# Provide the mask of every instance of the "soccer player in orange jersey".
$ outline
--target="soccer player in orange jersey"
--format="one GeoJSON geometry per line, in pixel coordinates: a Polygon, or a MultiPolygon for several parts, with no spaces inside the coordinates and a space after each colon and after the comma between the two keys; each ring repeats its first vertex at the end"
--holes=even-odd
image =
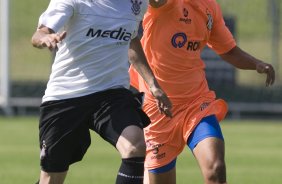
{"type": "Polygon", "coordinates": [[[200,56],[202,49],[207,45],[217,53],[223,60],[240,69],[255,70],[261,74],[266,74],[266,86],[273,85],[275,78],[275,73],[273,67],[269,64],[263,62],[243,51],[238,47],[231,33],[225,25],[221,11],[219,6],[215,0],[149,0],[150,5],[143,21],[143,27],[144,31],[142,39],[142,45],[149,63],[161,87],[165,90],[173,105],[171,118],[159,113],[153,97],[150,93],[149,89],[142,79],[131,69],[131,84],[138,89],[146,93],[143,108],[151,120],[151,124],[145,128],[145,137],[147,146],[145,166],[148,171],[148,180],[144,183],[157,184],[176,184],[176,168],[175,170],[176,159],[186,145],[191,149],[199,165],[206,184],[218,184],[227,183],[226,176],[226,169],[224,157],[224,139],[218,122],[224,119],[227,111],[227,105],[225,101],[221,99],[216,99],[215,93],[209,89],[204,71],[205,65],[200,56]]]}

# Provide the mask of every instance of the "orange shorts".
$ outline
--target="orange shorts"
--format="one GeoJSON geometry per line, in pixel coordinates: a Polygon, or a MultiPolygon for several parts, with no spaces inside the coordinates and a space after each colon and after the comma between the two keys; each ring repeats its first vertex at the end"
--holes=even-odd
{"type": "Polygon", "coordinates": [[[146,149],[146,154],[145,167],[149,170],[158,168],[163,166],[169,163],[173,160],[180,154],[187,143],[188,138],[196,126],[202,118],[212,114],[216,115],[218,121],[221,121],[225,117],[228,108],[226,103],[224,100],[220,99],[217,100],[205,97],[201,97],[190,104],[174,105],[172,110],[173,118],[166,117],[162,114],[160,114],[154,102],[145,101],[144,106],[144,110],[151,119],[151,124],[144,129],[145,139],[147,148],[146,149]]]}

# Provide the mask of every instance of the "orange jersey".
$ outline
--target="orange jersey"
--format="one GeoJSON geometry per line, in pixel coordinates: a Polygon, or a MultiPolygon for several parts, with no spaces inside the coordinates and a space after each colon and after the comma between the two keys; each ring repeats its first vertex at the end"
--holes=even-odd
{"type": "Polygon", "coordinates": [[[211,114],[215,114],[219,122],[223,119],[227,111],[227,104],[221,99],[217,100],[214,92],[209,89],[205,75],[205,65],[200,56],[202,49],[207,45],[211,48],[218,54],[226,53],[236,46],[235,40],[225,24],[219,7],[215,0],[168,0],[167,4],[160,8],[149,7],[143,21],[143,25],[144,33],[141,41],[146,56],[151,68],[155,75],[160,85],[173,103],[173,108],[172,110],[173,118],[171,119],[160,114],[154,100],[145,83],[135,72],[131,67],[130,71],[131,79],[131,84],[146,94],[143,108],[151,120],[151,124],[144,129],[147,149],[145,165],[147,169],[153,169],[164,165],[175,159],[185,146],[188,138],[191,133],[202,118],[211,114]]]}
{"type": "MultiPolygon", "coordinates": [[[[214,0],[168,0],[168,4],[160,8],[154,8],[150,7],[145,15],[143,22],[144,33],[141,41],[148,61],[154,73],[160,84],[174,104],[190,101],[203,94],[210,93],[204,71],[205,65],[200,56],[202,49],[207,45],[219,54],[226,53],[236,45],[232,35],[229,30],[225,26],[219,6],[214,0]]],[[[153,99],[145,85],[141,83],[139,89],[148,93],[147,98],[153,99]]]]}

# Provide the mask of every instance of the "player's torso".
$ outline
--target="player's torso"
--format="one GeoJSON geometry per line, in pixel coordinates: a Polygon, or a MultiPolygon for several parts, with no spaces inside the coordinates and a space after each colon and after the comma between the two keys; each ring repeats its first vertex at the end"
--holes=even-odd
{"type": "MultiPolygon", "coordinates": [[[[102,46],[111,45],[119,47],[122,45],[127,46],[131,38],[135,35],[138,30],[136,30],[139,22],[142,18],[147,8],[147,4],[146,1],[142,0],[135,1],[127,0],[112,1],[108,0],[79,0],[74,9],[74,14],[73,16],[65,27],[65,29],[68,33],[69,37],[65,40],[69,43],[78,41],[81,42],[87,42],[87,46],[91,46],[95,48],[98,48],[102,46]]],[[[73,43],[74,45],[77,43],[73,43]]]]}
{"type": "Polygon", "coordinates": [[[60,43],[52,69],[52,72],[45,95],[45,100],[60,99],[68,98],[85,95],[110,88],[123,87],[128,87],[128,49],[131,39],[137,34],[139,21],[143,18],[144,13],[147,8],[147,0],[121,0],[117,1],[105,0],[73,0],[73,15],[61,30],[67,32],[66,38],[60,43]]]}
{"type": "Polygon", "coordinates": [[[145,35],[146,38],[142,41],[144,42],[148,41],[152,48],[152,50],[162,53],[161,55],[167,54],[166,59],[168,55],[168,57],[173,60],[182,62],[183,66],[194,65],[193,60],[200,60],[200,52],[206,44],[209,38],[211,31],[213,19],[209,5],[210,4],[205,2],[210,0],[187,0],[189,1],[181,0],[174,0],[173,4],[160,12],[156,11],[151,15],[152,8],[146,13],[144,20],[144,25],[145,29],[151,29],[150,34],[152,35],[145,35]],[[154,23],[152,25],[151,22],[153,19],[154,23]],[[182,60],[185,58],[186,62],[182,60]]]}
{"type": "Polygon", "coordinates": [[[200,56],[201,51],[206,45],[211,33],[212,21],[212,16],[210,10],[209,3],[204,2],[210,0],[174,0],[170,6],[165,7],[160,11],[151,9],[145,14],[144,23],[145,32],[142,41],[147,56],[156,75],[160,79],[160,83],[164,86],[167,93],[172,96],[177,98],[188,97],[193,97],[199,93],[208,91],[208,87],[206,83],[205,74],[203,69],[205,66],[200,56]]]}

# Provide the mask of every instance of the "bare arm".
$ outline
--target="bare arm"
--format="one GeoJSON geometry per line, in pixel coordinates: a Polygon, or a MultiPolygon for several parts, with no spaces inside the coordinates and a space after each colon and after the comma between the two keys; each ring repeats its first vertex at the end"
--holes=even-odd
{"type": "Polygon", "coordinates": [[[139,38],[135,37],[132,41],[131,39],[130,47],[128,53],[130,62],[136,70],[141,76],[145,81],[149,87],[150,90],[152,94],[156,99],[158,107],[161,113],[163,113],[167,116],[171,117],[172,116],[171,111],[172,106],[170,101],[167,96],[161,88],[158,83],[150,67],[147,62],[146,58],[141,45],[139,38]]]}
{"type": "Polygon", "coordinates": [[[154,8],[158,8],[166,4],[167,2],[167,0],[149,0],[150,5],[154,8]]]}
{"type": "Polygon", "coordinates": [[[58,43],[65,38],[66,34],[66,32],[62,32],[61,34],[56,34],[53,30],[48,28],[49,27],[41,26],[35,31],[35,32],[32,37],[31,42],[34,47],[39,48],[44,48],[46,47],[50,49],[48,50],[52,50],[57,48],[57,43],[58,43]]]}
{"type": "Polygon", "coordinates": [[[259,73],[265,73],[267,76],[266,82],[266,86],[272,85],[274,83],[275,79],[275,72],[271,64],[266,63],[257,59],[249,54],[245,52],[238,47],[236,46],[228,52],[220,55],[221,58],[235,67],[240,69],[251,70],[255,70],[259,73]]]}

